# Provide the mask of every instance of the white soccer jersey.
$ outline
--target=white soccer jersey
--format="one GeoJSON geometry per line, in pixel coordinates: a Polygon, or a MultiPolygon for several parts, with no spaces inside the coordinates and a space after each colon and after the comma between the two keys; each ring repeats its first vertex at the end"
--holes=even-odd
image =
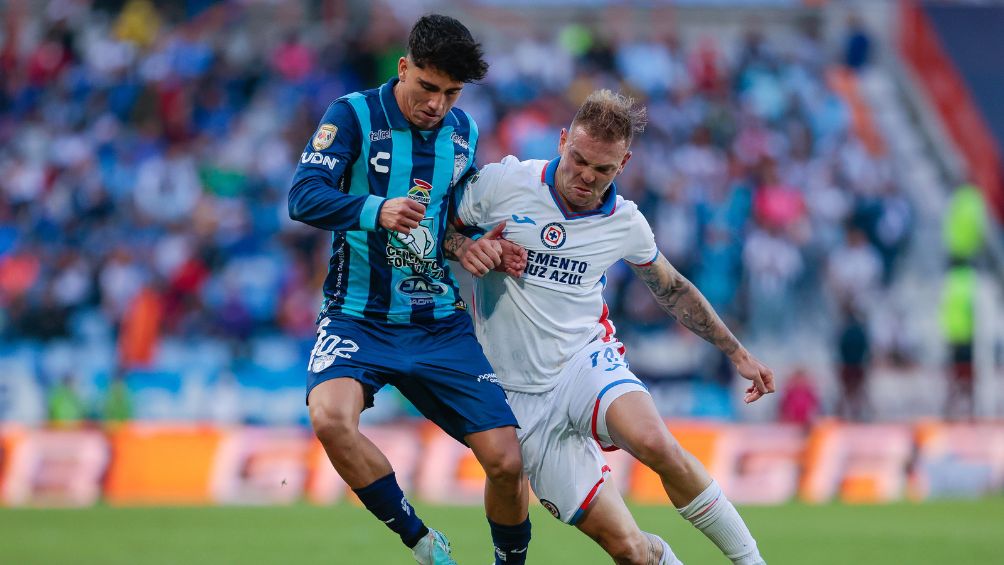
{"type": "Polygon", "coordinates": [[[621,198],[612,185],[598,210],[578,213],[566,209],[554,187],[554,175],[559,161],[519,160],[511,155],[498,163],[487,165],[467,183],[458,205],[457,217],[465,226],[476,226],[487,231],[505,219],[505,237],[525,247],[528,253],[527,269],[519,280],[493,271],[475,282],[474,310],[477,335],[504,388],[522,392],[542,392],[552,389],[560,372],[574,354],[596,339],[612,341],[614,332],[602,294],[607,268],[622,259],[637,265],[650,264],[658,253],[650,225],[633,202],[621,198]]]}

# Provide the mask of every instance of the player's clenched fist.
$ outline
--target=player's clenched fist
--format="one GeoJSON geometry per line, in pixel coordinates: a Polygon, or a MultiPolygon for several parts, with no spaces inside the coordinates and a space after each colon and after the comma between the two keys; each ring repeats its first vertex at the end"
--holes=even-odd
{"type": "Polygon", "coordinates": [[[381,207],[379,215],[379,224],[386,229],[408,235],[412,229],[417,228],[425,215],[426,206],[406,197],[399,197],[386,200],[381,207]]]}

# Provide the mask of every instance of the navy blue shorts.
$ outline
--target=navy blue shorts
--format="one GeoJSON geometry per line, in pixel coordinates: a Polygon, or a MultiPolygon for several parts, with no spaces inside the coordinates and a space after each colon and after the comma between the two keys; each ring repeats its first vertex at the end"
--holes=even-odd
{"type": "Polygon", "coordinates": [[[471,319],[465,312],[458,313],[432,323],[411,325],[395,324],[340,315],[322,318],[318,330],[318,337],[310,358],[307,377],[307,397],[319,383],[336,378],[353,378],[363,385],[366,407],[372,406],[375,393],[386,384],[393,385],[431,421],[462,443],[468,434],[517,424],[493,370],[475,336],[471,319]]]}

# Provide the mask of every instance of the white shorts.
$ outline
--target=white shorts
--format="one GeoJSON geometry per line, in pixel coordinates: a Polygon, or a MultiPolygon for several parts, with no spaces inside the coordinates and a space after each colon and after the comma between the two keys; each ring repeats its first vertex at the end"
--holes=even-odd
{"type": "Polygon", "coordinates": [[[544,506],[557,518],[571,525],[577,523],[600,489],[610,471],[601,450],[616,450],[607,430],[605,415],[611,403],[624,393],[648,390],[630,371],[623,357],[623,345],[615,341],[607,342],[597,341],[590,344],[572,358],[559,375],[557,387],[544,393],[507,392],[509,403],[520,425],[517,431],[523,456],[524,466],[535,494],[544,506]]]}

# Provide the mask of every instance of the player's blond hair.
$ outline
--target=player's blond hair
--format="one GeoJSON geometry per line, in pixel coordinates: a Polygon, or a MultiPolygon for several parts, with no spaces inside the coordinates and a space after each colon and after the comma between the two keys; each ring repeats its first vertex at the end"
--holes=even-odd
{"type": "Polygon", "coordinates": [[[647,121],[647,111],[645,107],[636,105],[633,98],[605,89],[593,91],[578,110],[570,127],[583,126],[590,135],[604,141],[616,141],[625,140],[627,145],[631,144],[634,134],[643,132],[647,121]]]}

